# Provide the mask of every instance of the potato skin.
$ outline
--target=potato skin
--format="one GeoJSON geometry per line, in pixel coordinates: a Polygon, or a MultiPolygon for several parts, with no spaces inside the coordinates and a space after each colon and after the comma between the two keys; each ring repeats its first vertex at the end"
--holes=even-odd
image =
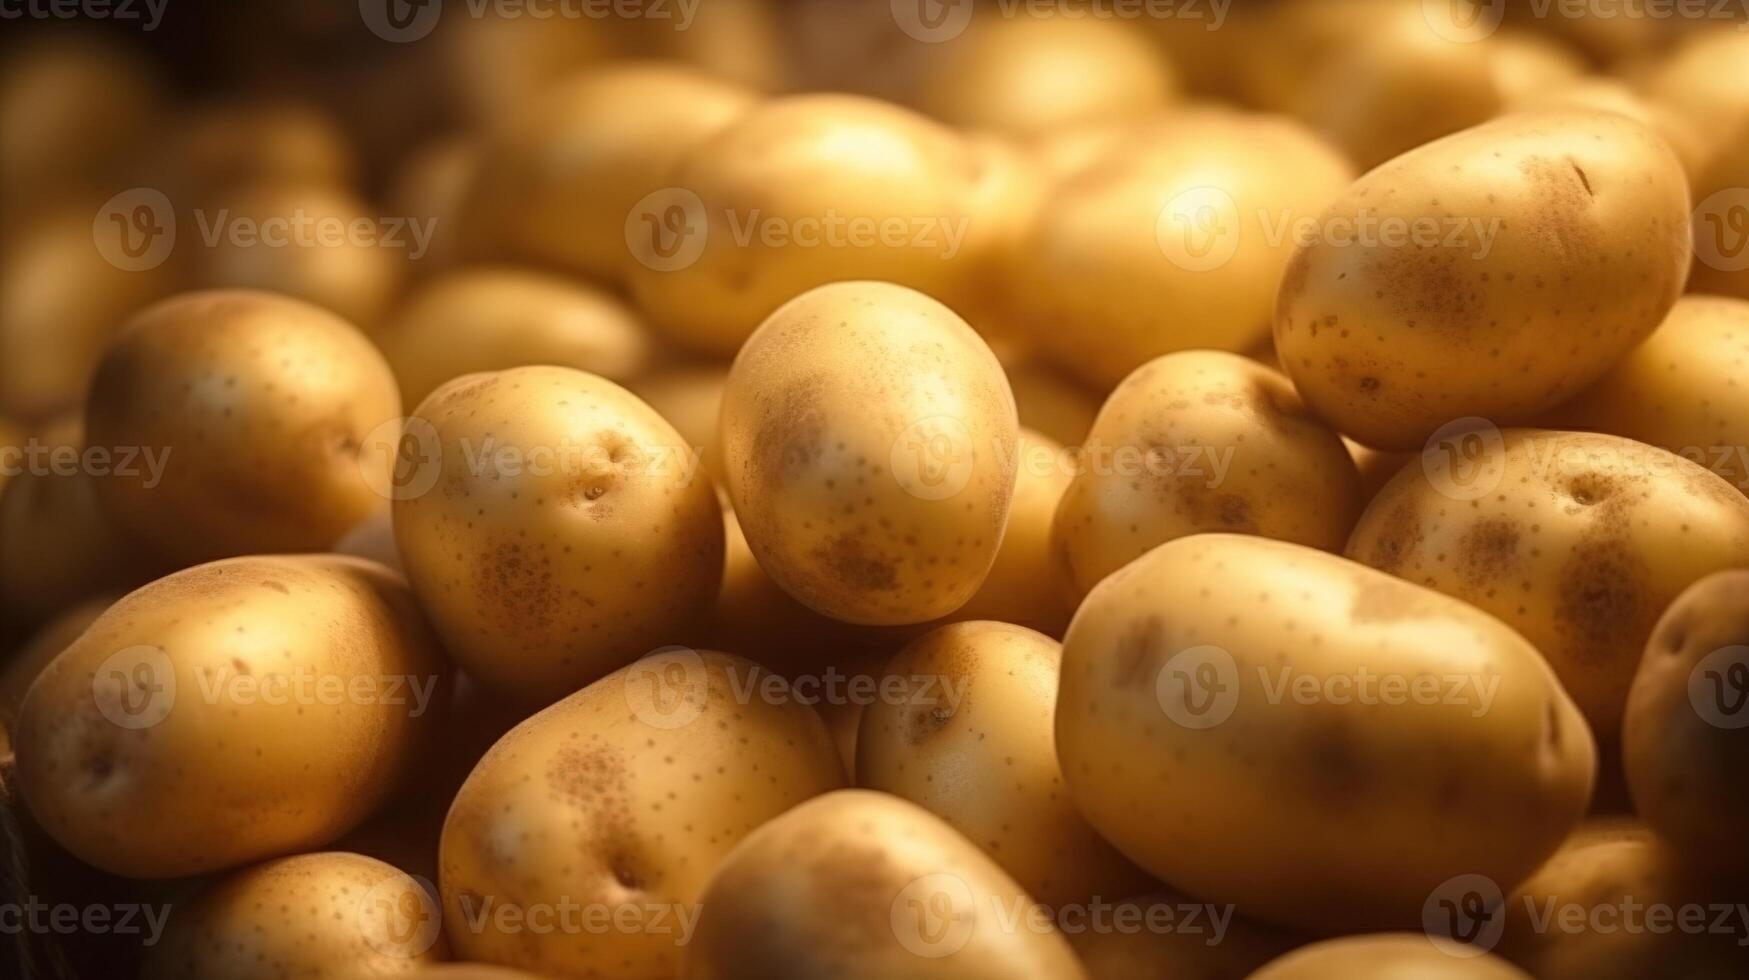
{"type": "Polygon", "coordinates": [[[723,560],[723,519],[708,476],[696,468],[697,452],[650,408],[613,382],[573,369],[539,366],[463,376],[441,386],[419,408],[411,427],[423,432],[419,464],[406,472],[392,509],[395,538],[409,577],[452,656],[484,684],[532,705],[548,704],[671,640],[675,624],[690,622],[709,605],[719,585],[723,560]]]}
{"type": "Polygon", "coordinates": [[[1250,975],[1251,980],[1390,980],[1411,976],[1419,980],[1531,980],[1528,974],[1493,955],[1459,956],[1435,946],[1424,934],[1384,933],[1327,940],[1293,951],[1250,975]]]}
{"type": "Polygon", "coordinates": [[[1359,473],[1339,437],[1308,413],[1285,376],[1247,358],[1219,351],[1188,351],[1160,357],[1137,369],[1109,396],[1081,452],[1080,469],[1063,496],[1053,527],[1053,546],[1076,599],[1084,597],[1101,579],[1165,541],[1207,531],[1256,534],[1331,551],[1340,550],[1362,508],[1359,473]]]}
{"type": "Polygon", "coordinates": [[[362,855],[339,850],[281,858],[231,873],[215,882],[188,904],[173,909],[162,942],[148,952],[142,972],[143,980],[237,980],[260,977],[266,963],[280,976],[351,978],[424,975],[419,968],[448,958],[437,905],[424,884],[391,865],[362,855]]]}
{"type": "Polygon", "coordinates": [[[1749,496],[1749,388],[1742,379],[1749,378],[1749,301],[1691,294],[1680,299],[1656,331],[1586,392],[1551,413],[1559,427],[1589,429],[1656,445],[1701,464],[1749,496]]]}
{"type": "Polygon", "coordinates": [[[320,847],[348,831],[395,791],[396,782],[418,755],[448,696],[449,668],[403,582],[376,564],[337,556],[276,556],[232,559],[187,569],[147,585],[115,603],[41,673],[24,700],[15,731],[19,786],[36,819],[58,842],[86,862],[128,877],[163,878],[211,871],[270,856],[320,847]]]}
{"type": "Polygon", "coordinates": [[[1176,887],[1210,901],[1234,903],[1247,916],[1296,928],[1348,931],[1419,924],[1423,902],[1438,884],[1459,873],[1487,873],[1507,886],[1528,874],[1558,843],[1585,809],[1596,771],[1595,747],[1583,720],[1535,649],[1501,623],[1445,596],[1303,546],[1249,536],[1210,534],[1165,543],[1100,583],[1082,604],[1065,640],[1055,726],[1059,758],[1072,796],[1089,822],[1133,861],[1176,887]],[[1439,680],[1438,693],[1364,701],[1363,670],[1413,683],[1439,680]],[[1211,665],[1219,682],[1181,682],[1186,663],[1211,665]],[[1318,681],[1310,697],[1296,692],[1307,678],[1318,681]]]}
{"type": "Polygon", "coordinates": [[[1733,664],[1749,664],[1749,568],[1710,575],[1686,589],[1665,612],[1653,632],[1630,689],[1623,729],[1624,763],[1636,811],[1678,854],[1699,865],[1749,870],[1749,845],[1742,831],[1749,819],[1749,727],[1749,709],[1730,701],[1743,690],[1732,686],[1733,664]],[[1706,712],[1694,703],[1697,688],[1706,712]]]}
{"type": "Polygon", "coordinates": [[[1032,904],[1026,893],[989,858],[945,824],[915,804],[884,794],[857,789],[829,793],[800,805],[749,834],[716,869],[704,893],[697,935],[687,949],[679,976],[684,980],[793,980],[828,976],[849,980],[902,977],[918,980],[1020,980],[1075,980],[1086,977],[1065,940],[1052,926],[1025,920],[1007,932],[995,924],[996,909],[1032,904]],[[938,932],[930,925],[944,901],[953,902],[946,929],[938,932]]]}
{"type": "Polygon", "coordinates": [[[528,719],[502,738],[479,763],[452,804],[442,838],[440,878],[448,933],[460,957],[562,975],[611,975],[629,980],[673,977],[700,893],[711,870],[741,837],[795,804],[845,784],[834,741],[815,712],[780,686],[774,698],[762,693],[776,678],[741,657],[677,649],[619,670],[528,719]],[[580,937],[558,930],[542,935],[499,928],[498,908],[534,910],[568,900],[586,908],[663,907],[673,914],[669,921],[640,920],[647,928],[580,937]]]}
{"type": "Polygon", "coordinates": [[[366,438],[398,420],[401,410],[392,373],[368,340],[347,322],[311,304],[268,293],[229,290],[185,293],[143,310],[107,350],[97,370],[84,410],[88,446],[138,447],[169,455],[157,485],[144,467],[98,481],[99,500],[118,527],[180,565],[243,554],[324,550],[384,501],[371,484],[387,480],[396,438],[366,438]]]}
{"type": "Polygon", "coordinates": [[[1529,640],[1547,658],[1601,740],[1618,734],[1631,681],[1657,617],[1686,587],[1715,570],[1749,565],[1749,500],[1701,466],[1652,446],[1602,434],[1516,429],[1462,437],[1481,440],[1482,454],[1464,470],[1444,470],[1442,444],[1407,466],[1379,493],[1360,520],[1346,550],[1349,557],[1403,579],[1450,594],[1498,617],[1529,640]],[[1466,484],[1452,478],[1469,470],[1466,484]]]}
{"type": "Polygon", "coordinates": [[[1337,429],[1374,449],[1417,450],[1440,425],[1476,415],[1502,425],[1523,424],[1584,388],[1650,333],[1674,304],[1687,277],[1691,251],[1687,184],[1679,162],[1663,140],[1633,121],[1611,113],[1573,109],[1511,115],[1412,150],[1360,178],[1319,220],[1330,231],[1301,244],[1281,282],[1275,313],[1275,347],[1305,401],[1337,429]],[[1440,237],[1436,247],[1420,246],[1407,237],[1417,226],[1440,237]],[[1355,227],[1352,242],[1335,230],[1355,227]],[[1362,235],[1363,220],[1378,231],[1362,235]]]}
{"type": "Polygon", "coordinates": [[[737,356],[722,402],[721,435],[729,494],[754,555],[781,587],[813,609],[846,622],[870,625],[918,623],[952,613],[977,591],[995,558],[1014,493],[1018,427],[1014,399],[999,365],[983,341],[948,308],[921,293],[888,283],[850,282],[821,287],[796,298],[770,317],[737,356]]]}
{"type": "Polygon", "coordinates": [[[863,709],[857,739],[856,786],[895,794],[936,814],[995,859],[1031,896],[1050,907],[1133,893],[1147,887],[1149,879],[1096,834],[1076,810],[1064,788],[1051,734],[1061,646],[1046,635],[1008,623],[976,621],[943,626],[906,645],[886,666],[884,675],[904,683],[903,697],[882,697],[863,709]]]}

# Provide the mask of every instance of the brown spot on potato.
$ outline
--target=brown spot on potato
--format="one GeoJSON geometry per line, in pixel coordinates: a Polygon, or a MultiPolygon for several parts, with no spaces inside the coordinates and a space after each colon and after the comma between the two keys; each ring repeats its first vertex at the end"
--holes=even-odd
{"type": "Polygon", "coordinates": [[[1466,584],[1474,587],[1483,586],[1506,573],[1516,561],[1522,530],[1516,521],[1505,518],[1491,518],[1477,522],[1466,531],[1460,539],[1456,565],[1466,584]]]}
{"type": "Polygon", "coordinates": [[[1401,570],[1419,543],[1421,532],[1418,509],[1412,496],[1404,495],[1387,510],[1368,547],[1358,557],[1367,564],[1382,571],[1395,573],[1401,570]]]}
{"type": "Polygon", "coordinates": [[[1164,646],[1166,629],[1165,620],[1158,614],[1151,614],[1131,622],[1119,639],[1115,653],[1113,681],[1115,687],[1128,689],[1154,684],[1150,669],[1157,651],[1164,646]]]}
{"type": "Polygon", "coordinates": [[[873,553],[866,538],[850,535],[838,535],[827,545],[814,551],[813,557],[824,569],[832,583],[843,588],[861,592],[889,592],[899,586],[895,560],[887,556],[873,553]]]}
{"type": "Polygon", "coordinates": [[[1649,635],[1655,613],[1647,593],[1648,572],[1643,562],[1624,545],[1613,540],[1584,542],[1574,549],[1563,566],[1556,613],[1569,639],[1568,647],[1579,663],[1596,662],[1600,657],[1625,647],[1640,648],[1639,638],[1649,635]]]}

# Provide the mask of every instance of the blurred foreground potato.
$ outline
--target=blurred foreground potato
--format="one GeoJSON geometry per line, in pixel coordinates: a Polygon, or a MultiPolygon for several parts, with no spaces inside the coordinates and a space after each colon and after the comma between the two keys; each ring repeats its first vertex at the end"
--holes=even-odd
{"type": "Polygon", "coordinates": [[[151,68],[128,49],[91,36],[62,36],[9,47],[0,71],[0,143],[0,200],[9,211],[41,199],[46,192],[96,185],[117,174],[158,122],[163,94],[151,68]]]}

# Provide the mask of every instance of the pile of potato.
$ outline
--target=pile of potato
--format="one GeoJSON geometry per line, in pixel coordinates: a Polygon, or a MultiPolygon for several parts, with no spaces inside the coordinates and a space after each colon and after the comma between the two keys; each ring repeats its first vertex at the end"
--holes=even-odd
{"type": "Polygon", "coordinates": [[[156,978],[915,978],[1679,978],[1749,977],[1749,22],[1718,10],[1309,0],[1228,4],[912,4],[730,0],[564,16],[452,5],[410,38],[338,0],[232,11],[210,28],[225,99],[179,92],[157,59],[97,31],[46,29],[0,58],[0,737],[9,976],[156,978]]]}

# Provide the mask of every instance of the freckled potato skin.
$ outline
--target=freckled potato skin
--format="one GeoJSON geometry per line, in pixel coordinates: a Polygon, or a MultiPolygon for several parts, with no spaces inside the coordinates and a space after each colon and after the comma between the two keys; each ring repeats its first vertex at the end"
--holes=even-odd
{"type": "Polygon", "coordinates": [[[695,915],[707,876],[738,839],[798,802],[843,786],[844,776],[833,739],[813,710],[791,697],[769,698],[760,693],[769,674],[742,658],[707,651],[669,663],[653,675],[634,663],[524,721],[489,750],[456,797],[443,832],[440,873],[447,931],[460,957],[564,975],[610,975],[632,980],[673,977],[681,952],[680,911],[695,915]],[[501,931],[484,902],[527,909],[567,900],[586,906],[675,906],[674,917],[647,930],[613,930],[597,936],[501,931]]]}
{"type": "Polygon", "coordinates": [[[952,613],[978,591],[995,558],[1013,497],[1018,428],[1014,399],[999,365],[983,341],[948,308],[920,293],[887,283],[857,282],[828,285],[801,295],[771,316],[738,355],[722,402],[721,434],[729,494],[758,563],[787,591],[813,609],[843,621],[867,625],[918,623],[952,613]]]}
{"type": "Polygon", "coordinates": [[[394,440],[367,442],[367,435],[402,414],[393,376],[380,354],[350,324],[315,306],[274,294],[230,290],[185,293],[142,311],[109,348],[97,370],[86,405],[86,444],[107,447],[142,447],[169,454],[161,481],[153,487],[145,465],[96,481],[100,500],[113,522],[163,556],[184,565],[242,554],[323,550],[383,502],[369,479],[389,473],[394,440]]]}
{"type": "Polygon", "coordinates": [[[420,967],[446,959],[447,949],[436,923],[437,907],[418,881],[393,866],[359,854],[333,850],[282,858],[232,873],[207,888],[190,904],[173,907],[162,943],[148,951],[142,980],[243,980],[265,976],[334,978],[338,980],[384,976],[425,976],[420,967]]]}
{"type": "Polygon", "coordinates": [[[1679,300],[1660,328],[1582,395],[1551,413],[1563,427],[1590,429],[1649,443],[1694,460],[1749,495],[1749,381],[1749,301],[1688,294],[1679,300]]]}
{"type": "Polygon", "coordinates": [[[1526,876],[1558,843],[1585,809],[1595,773],[1595,748],[1582,718],[1533,647],[1498,621],[1458,602],[1320,551],[1252,536],[1199,535],[1165,544],[1100,583],[1079,610],[1065,641],[1055,731],[1065,782],[1089,822],[1132,860],[1167,882],[1207,901],[1235,903],[1248,916],[1297,928],[1339,931],[1419,925],[1423,902],[1438,885],[1459,873],[1484,872],[1507,886],[1526,876]],[[1289,665],[1298,676],[1355,678],[1363,666],[1376,674],[1498,677],[1487,710],[1474,686],[1449,699],[1445,682],[1433,702],[1371,703],[1270,693],[1289,665]],[[1159,686],[1174,657],[1209,644],[1233,658],[1231,716],[1208,728],[1181,726],[1167,710],[1177,695],[1159,686]]]}
{"type": "MultiPolygon", "coordinates": [[[[1211,942],[1213,925],[1208,912],[1202,912],[1201,933],[1175,929],[1166,931],[1144,928],[1136,932],[1111,929],[1069,932],[1069,938],[1091,980],[1233,980],[1251,975],[1254,970],[1298,944],[1292,934],[1248,921],[1236,915],[1228,921],[1226,934],[1217,942],[1211,942]]],[[[1159,904],[1175,911],[1193,900],[1168,892],[1158,892],[1123,901],[1120,906],[1135,906],[1144,911],[1159,904]]]]}
{"type": "Polygon", "coordinates": [[[1412,150],[1360,178],[1319,220],[1331,231],[1297,250],[1280,285],[1274,333],[1281,362],[1307,403],[1337,429],[1376,449],[1418,450],[1429,434],[1453,419],[1479,415],[1502,425],[1526,422],[1592,383],[1656,327],[1680,294],[1690,263],[1688,188],[1678,161],[1661,139],[1625,117],[1596,111],[1562,110],[1508,116],[1412,150]],[[1377,231],[1338,245],[1336,222],[1365,220],[1377,231]],[[1419,219],[1440,242],[1431,248],[1404,240],[1419,219]]]}
{"type": "Polygon", "coordinates": [[[1353,170],[1338,152],[1299,124],[1282,118],[1211,110],[1177,112],[1128,136],[1051,191],[1009,273],[1015,306],[1059,365],[1104,391],[1150,359],[1171,352],[1204,347],[1235,351],[1252,350],[1267,336],[1273,293],[1293,250],[1292,222],[1316,216],[1352,180],[1353,170]],[[1206,228],[1201,217],[1210,207],[1220,223],[1206,228]],[[1234,249],[1224,262],[1218,249],[1234,249]]]}
{"type": "Polygon", "coordinates": [[[882,698],[863,710],[857,740],[856,785],[909,799],[945,820],[1000,864],[1032,897],[1049,906],[1132,893],[1148,886],[1148,878],[1101,839],[1078,813],[1063,786],[1051,732],[1061,645],[1038,632],[1004,623],[981,621],[947,625],[910,643],[886,665],[885,676],[902,678],[907,692],[903,698],[882,698]]]}
{"type": "Polygon", "coordinates": [[[1503,432],[1500,451],[1481,461],[1477,479],[1498,480],[1498,488],[1473,500],[1456,500],[1430,478],[1428,467],[1412,462],[1374,499],[1355,529],[1346,551],[1349,557],[1403,579],[1449,594],[1500,618],[1533,643],[1553,667],[1601,740],[1618,734],[1630,682],[1658,616],[1686,587],[1715,570],[1749,565],[1749,500],[1703,467],[1654,447],[1607,435],[1522,429],[1503,432]]]}
{"type": "Polygon", "coordinates": [[[464,374],[538,364],[571,367],[618,381],[643,371],[650,356],[649,342],[635,314],[614,296],[585,284],[560,277],[511,269],[476,268],[449,274],[422,287],[409,298],[377,338],[400,383],[404,404],[417,405],[442,383],[464,374]]]}
{"type": "MultiPolygon", "coordinates": [[[[1743,829],[1749,822],[1749,729],[1729,729],[1703,716],[1692,702],[1690,691],[1696,671],[1713,652],[1736,646],[1749,647],[1749,569],[1713,574],[1690,587],[1669,607],[1654,630],[1630,691],[1623,729],[1624,762],[1636,812],[1678,852],[1698,864],[1749,870],[1749,843],[1743,829]]],[[[1731,690],[1726,677],[1700,680],[1708,697],[1731,690]]]]}
{"type": "Polygon", "coordinates": [[[1424,934],[1390,933],[1346,937],[1320,942],[1291,952],[1250,975],[1251,980],[1395,980],[1409,976],[1419,980],[1530,980],[1529,975],[1493,955],[1461,957],[1436,947],[1424,934]]]}
{"type": "Polygon", "coordinates": [[[1081,468],[1062,497],[1053,528],[1054,548],[1076,599],[1084,597],[1101,579],[1165,541],[1209,531],[1256,534],[1332,551],[1340,550],[1362,508],[1358,473],[1339,437],[1307,412],[1286,377],[1242,356],[1215,351],[1187,351],[1158,358],[1133,372],[1108,398],[1082,451],[1081,468]]]}
{"type": "Polygon", "coordinates": [[[392,505],[395,536],[407,573],[452,656],[486,685],[530,703],[546,705],[671,640],[674,624],[690,622],[714,597],[722,573],[724,525],[708,474],[691,471],[693,455],[672,427],[625,389],[591,374],[557,367],[527,367],[457,378],[436,390],[415,413],[436,433],[432,466],[435,482],[426,493],[405,492],[392,505]],[[510,451],[508,468],[493,454],[510,451]]]}
{"type": "Polygon", "coordinates": [[[89,864],[129,877],[158,878],[203,873],[282,853],[321,847],[352,828],[386,798],[419,752],[448,692],[449,668],[402,581],[378,565],[337,556],[244,557],[198,566],[153,582],[116,602],[40,674],[24,700],[15,732],[19,785],[38,822],[63,846],[89,864]],[[174,685],[147,661],[122,660],[148,668],[115,667],[112,656],[140,645],[159,649],[174,674],[174,685]],[[322,693],[328,677],[367,687],[322,693]],[[241,688],[239,680],[277,678],[277,687],[241,688]],[[133,717],[146,727],[124,728],[114,717],[133,717]]]}
{"type": "Polygon", "coordinates": [[[999,866],[941,820],[911,802],[865,790],[842,790],[814,799],[771,821],[744,839],[716,870],[704,894],[698,932],[685,954],[681,980],[805,980],[822,976],[851,980],[904,977],[914,980],[1077,980],[1086,976],[1063,937],[1053,929],[1034,931],[1024,919],[1006,932],[995,920],[997,911],[1033,902],[999,866]],[[923,921],[911,933],[906,920],[937,911],[943,898],[953,900],[951,924],[944,913],[937,925],[952,929],[971,918],[971,930],[961,947],[954,931],[935,932],[923,921]]]}

